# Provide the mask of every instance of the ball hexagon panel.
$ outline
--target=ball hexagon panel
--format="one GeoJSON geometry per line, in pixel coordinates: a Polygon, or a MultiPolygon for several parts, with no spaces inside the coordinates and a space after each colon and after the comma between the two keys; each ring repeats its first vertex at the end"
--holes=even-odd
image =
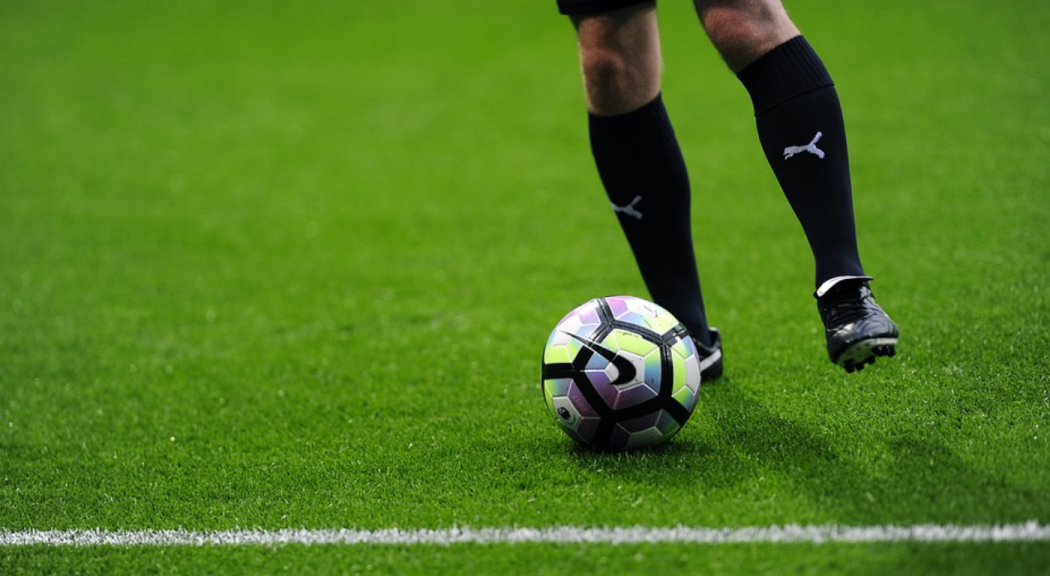
{"type": "Polygon", "coordinates": [[[659,334],[664,334],[679,324],[678,320],[663,308],[651,302],[634,297],[617,296],[605,298],[615,319],[637,325],[659,334]]]}
{"type": "Polygon", "coordinates": [[[671,356],[674,369],[674,383],[672,389],[672,396],[690,412],[695,408],[701,384],[699,358],[693,342],[690,338],[683,338],[671,345],[671,356]]]}
{"type": "Polygon", "coordinates": [[[550,408],[560,426],[573,437],[582,442],[590,442],[600,422],[599,416],[586,400],[575,384],[570,381],[565,394],[551,397],[550,408]]]}
{"type": "Polygon", "coordinates": [[[663,442],[679,430],[681,426],[666,410],[658,410],[652,413],[616,424],[609,443],[617,449],[631,449],[654,445],[663,442]]]}

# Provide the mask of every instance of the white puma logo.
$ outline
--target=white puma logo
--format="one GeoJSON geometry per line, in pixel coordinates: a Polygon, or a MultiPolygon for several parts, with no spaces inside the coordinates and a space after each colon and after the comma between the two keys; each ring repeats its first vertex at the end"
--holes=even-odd
{"type": "Polygon", "coordinates": [[[642,196],[638,195],[627,205],[623,206],[619,206],[611,201],[611,205],[614,211],[618,213],[622,213],[635,218],[639,220],[643,219],[643,214],[635,209],[635,206],[642,200],[642,196]]]}
{"type": "Polygon", "coordinates": [[[813,139],[809,144],[802,146],[789,146],[784,149],[784,158],[785,160],[789,159],[796,154],[803,152],[808,152],[815,155],[820,159],[824,158],[825,154],[823,151],[816,147],[816,143],[821,139],[823,133],[818,131],[813,139]]]}

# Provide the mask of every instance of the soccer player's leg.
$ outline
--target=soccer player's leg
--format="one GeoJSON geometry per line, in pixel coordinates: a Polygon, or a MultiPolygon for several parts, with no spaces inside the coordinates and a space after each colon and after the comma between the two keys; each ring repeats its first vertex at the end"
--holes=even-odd
{"type": "Polygon", "coordinates": [[[829,358],[851,372],[873,362],[877,356],[893,356],[898,338],[897,327],[874,301],[858,254],[846,136],[840,104],[833,82],[822,61],[792,23],[779,0],[693,0],[708,37],[748,91],[753,102],[759,136],[765,154],[808,239],[815,261],[818,308],[825,325],[829,358]]]}
{"type": "Polygon", "coordinates": [[[559,0],[560,9],[571,16],[577,33],[588,108],[590,143],[601,181],[630,245],[652,299],[675,315],[686,327],[709,362],[702,377],[711,381],[722,373],[721,342],[707,324],[693,248],[690,213],[691,193],[686,167],[660,93],[661,56],[655,3],[624,0],[559,0]]]}

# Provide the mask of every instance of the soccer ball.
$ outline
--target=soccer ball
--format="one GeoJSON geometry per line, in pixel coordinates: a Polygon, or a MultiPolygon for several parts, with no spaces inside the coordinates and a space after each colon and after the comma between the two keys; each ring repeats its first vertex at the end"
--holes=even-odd
{"type": "Polygon", "coordinates": [[[653,446],[667,441],[686,423],[697,404],[701,381],[699,358],[694,343],[681,323],[670,313],[652,302],[629,296],[614,296],[591,300],[573,310],[559,322],[547,340],[542,360],[542,387],[547,407],[560,428],[579,443],[592,449],[619,451],[653,446]]]}

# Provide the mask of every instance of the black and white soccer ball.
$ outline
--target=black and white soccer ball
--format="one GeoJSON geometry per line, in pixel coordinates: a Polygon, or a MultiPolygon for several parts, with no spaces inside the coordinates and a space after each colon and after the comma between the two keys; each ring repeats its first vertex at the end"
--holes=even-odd
{"type": "Polygon", "coordinates": [[[659,445],[674,436],[689,419],[697,404],[701,383],[700,361],[694,343],[681,323],[665,309],[651,302],[631,296],[613,296],[591,300],[569,312],[557,325],[547,340],[542,360],[542,387],[547,407],[559,427],[568,435],[585,446],[600,450],[628,450],[659,445]]]}

